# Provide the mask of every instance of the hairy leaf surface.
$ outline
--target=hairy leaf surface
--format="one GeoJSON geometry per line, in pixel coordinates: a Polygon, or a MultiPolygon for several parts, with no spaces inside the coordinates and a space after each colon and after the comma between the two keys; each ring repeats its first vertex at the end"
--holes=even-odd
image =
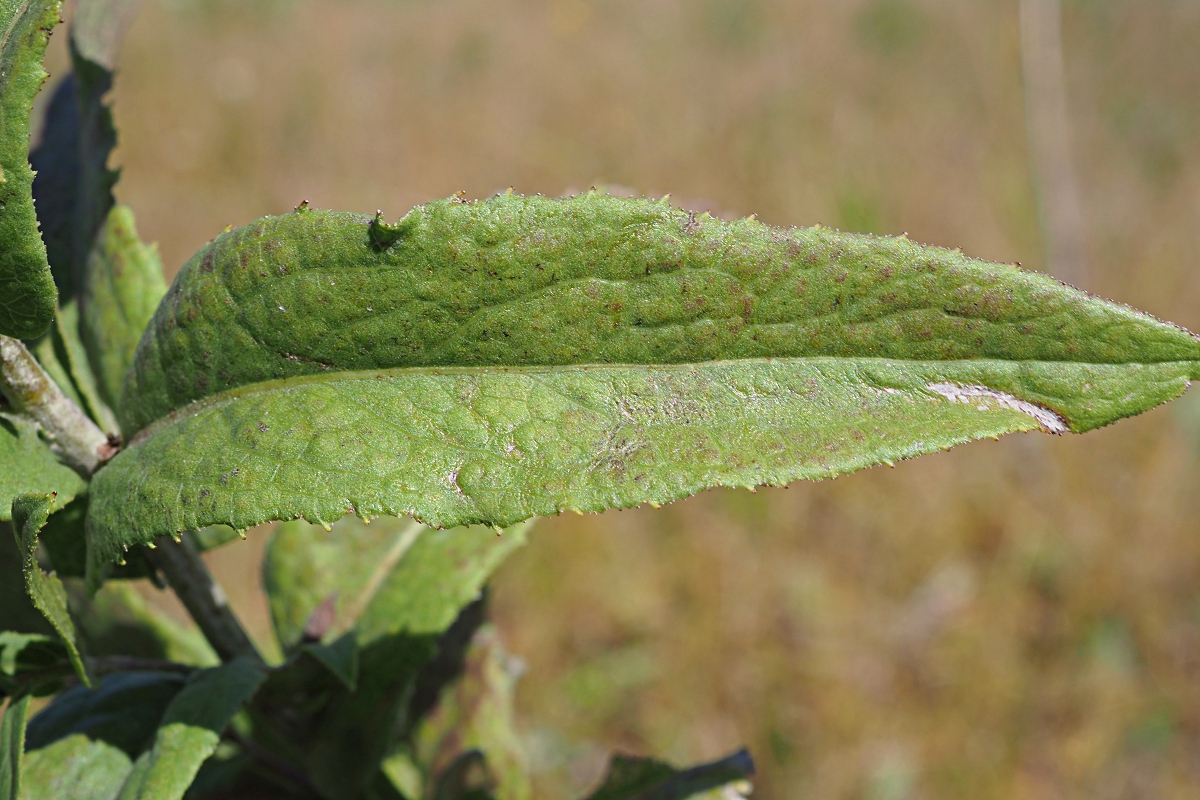
{"type": "Polygon", "coordinates": [[[263,220],[216,238],[185,266],[146,329],[118,413],[132,444],[97,475],[89,521],[97,560],[112,560],[126,546],[218,522],[240,529],[271,519],[334,520],[344,513],[412,515],[432,525],[508,524],[541,514],[666,502],[715,486],[749,486],[827,477],[1012,431],[1087,431],[1174,398],[1200,370],[1200,341],[1187,331],[1012,266],[984,263],[944,249],[820,229],[780,230],[749,220],[727,223],[655,203],[591,194],[567,200],[505,196],[471,204],[447,199],[419,207],[394,226],[357,215],[309,211],[263,220]]]}
{"type": "Polygon", "coordinates": [[[76,732],[45,747],[27,752],[23,764],[23,787],[21,800],[115,800],[132,767],[132,761],[125,752],[102,739],[94,739],[76,732]]]}
{"type": "Polygon", "coordinates": [[[65,588],[57,576],[44,573],[37,561],[38,536],[41,529],[45,526],[55,499],[53,495],[35,494],[23,494],[14,500],[12,506],[12,521],[23,559],[24,578],[26,590],[34,605],[46,618],[62,640],[77,674],[83,684],[90,684],[90,679],[84,666],[73,621],[70,616],[65,588]]]}
{"type": "Polygon", "coordinates": [[[61,462],[39,434],[37,424],[22,415],[0,413],[0,521],[10,520],[12,502],[18,495],[26,493],[57,493],[57,503],[62,507],[86,490],[87,484],[76,472],[61,462]]]}
{"type": "Polygon", "coordinates": [[[142,244],[138,237],[133,214],[127,206],[115,206],[109,214],[89,258],[85,277],[82,324],[80,332],[103,398],[111,407],[118,404],[125,375],[132,363],[140,337],[167,289],[156,247],[142,244]]]}
{"type": "Polygon", "coordinates": [[[33,175],[27,159],[29,151],[29,119],[33,100],[46,76],[42,61],[50,31],[59,20],[60,2],[44,0],[0,0],[0,243],[0,335],[31,339],[41,336],[53,319],[57,294],[38,226],[31,190],[33,175]]]}

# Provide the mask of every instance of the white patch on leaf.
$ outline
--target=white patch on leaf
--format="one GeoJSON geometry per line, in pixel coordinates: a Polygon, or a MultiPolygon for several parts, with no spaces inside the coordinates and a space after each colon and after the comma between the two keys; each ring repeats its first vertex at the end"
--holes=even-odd
{"type": "Polygon", "coordinates": [[[1023,400],[1010,394],[979,385],[961,385],[950,383],[931,383],[926,388],[941,395],[951,401],[967,404],[980,401],[979,410],[987,410],[987,401],[993,401],[996,405],[1023,413],[1035,419],[1045,431],[1055,434],[1062,434],[1070,430],[1066,419],[1052,410],[1038,404],[1023,400]]]}

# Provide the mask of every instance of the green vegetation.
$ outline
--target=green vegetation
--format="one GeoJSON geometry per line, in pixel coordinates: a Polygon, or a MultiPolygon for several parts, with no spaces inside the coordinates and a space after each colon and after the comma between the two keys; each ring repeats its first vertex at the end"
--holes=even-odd
{"type": "MultiPolygon", "coordinates": [[[[532,790],[511,707],[516,672],[487,619],[486,582],[538,516],[666,503],[716,486],[751,487],[830,477],[1012,432],[1083,433],[1174,399],[1200,374],[1200,341],[1187,331],[1033,273],[901,239],[719,220],[656,202],[589,192],[562,201],[507,193],[476,202],[458,196],[416,207],[399,221],[301,208],[219,235],[184,266],[168,291],[155,251],[139,242],[130,209],[114,204],[107,155],[115,140],[103,93],[120,25],[101,25],[108,2],[94,0],[72,31],[75,80],[59,85],[75,105],[50,102],[42,153],[52,177],[13,200],[66,215],[41,226],[67,245],[56,251],[29,225],[3,241],[50,264],[45,269],[7,272],[22,296],[55,298],[38,285],[51,267],[58,282],[58,313],[17,319],[4,336],[0,487],[10,529],[0,536],[0,686],[10,699],[0,729],[0,798],[215,798],[240,796],[344,799],[527,798],[532,790]],[[272,532],[263,573],[276,640],[259,650],[198,555],[266,521],[285,521],[272,532]],[[144,576],[172,588],[207,642],[136,600],[119,582],[144,576]],[[54,698],[27,721],[31,698],[54,698]]],[[[591,800],[722,797],[743,791],[754,766],[745,752],[689,769],[618,755],[591,800]]],[[[878,774],[881,796],[913,781],[903,763],[878,774]]],[[[1138,741],[1161,742],[1171,718],[1158,716],[1138,741]]],[[[1126,639],[1101,631],[1097,651],[1119,651],[1126,639]]],[[[10,10],[5,30],[18,30],[30,4],[10,10]]]]}

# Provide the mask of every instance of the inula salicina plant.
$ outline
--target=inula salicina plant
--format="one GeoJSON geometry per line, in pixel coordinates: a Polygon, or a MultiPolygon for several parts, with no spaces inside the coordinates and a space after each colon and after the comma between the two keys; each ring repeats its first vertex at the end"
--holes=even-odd
{"type": "MultiPolygon", "coordinates": [[[[619,199],[595,191],[561,200],[505,194],[479,201],[456,196],[416,207],[401,219],[307,208],[220,233],[165,284],[156,250],[139,242],[132,211],[113,202],[116,174],[106,165],[116,137],[106,103],[117,40],[133,7],[129,0],[80,0],[69,35],[73,72],[55,86],[37,149],[29,153],[29,113],[45,76],[41,58],[61,8],[49,0],[0,0],[0,520],[0,689],[8,699],[0,732],[0,798],[103,800],[250,797],[434,800],[529,797],[528,772],[512,722],[512,663],[487,620],[485,583],[538,516],[666,503],[715,486],[750,487],[829,477],[1012,432],[1083,433],[1177,397],[1200,372],[1200,340],[1187,331],[1037,274],[905,240],[716,220],[649,199],[619,199]],[[237,620],[198,554],[276,520],[262,572],[282,661],[267,663],[237,620]],[[174,590],[203,635],[169,621],[128,587],[138,577],[174,590]]],[[[592,800],[680,800],[748,793],[753,764],[745,752],[687,770],[646,758],[616,756],[592,800]]]]}

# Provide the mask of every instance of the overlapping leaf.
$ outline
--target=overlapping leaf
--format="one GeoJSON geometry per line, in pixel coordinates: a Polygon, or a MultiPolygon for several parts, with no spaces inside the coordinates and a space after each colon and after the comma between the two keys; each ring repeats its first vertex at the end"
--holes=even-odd
{"type": "Polygon", "coordinates": [[[70,616],[65,588],[57,576],[44,573],[37,561],[38,536],[48,518],[55,499],[53,495],[24,494],[14,500],[12,506],[12,521],[22,556],[25,587],[35,607],[44,615],[61,639],[78,676],[86,684],[90,682],[84,665],[73,621],[70,616]]]}
{"type": "Polygon", "coordinates": [[[20,338],[36,338],[46,330],[53,318],[57,296],[44,245],[40,236],[31,190],[33,175],[27,159],[29,150],[29,117],[33,101],[46,76],[42,61],[50,31],[59,21],[60,3],[55,0],[0,0],[0,243],[0,334],[20,338]]]}
{"type": "MultiPolygon", "coordinates": [[[[340,680],[325,687],[325,699],[307,720],[296,723],[279,743],[282,754],[308,771],[317,787],[330,798],[354,798],[377,770],[396,732],[405,725],[404,709],[423,669],[437,653],[439,642],[463,609],[478,596],[486,580],[507,555],[525,542],[525,526],[517,526],[500,536],[487,528],[462,528],[439,531],[398,519],[380,518],[369,525],[349,516],[327,530],[297,522],[279,527],[273,537],[264,566],[264,582],[284,649],[316,658],[340,680]]],[[[266,684],[256,704],[260,714],[269,721],[288,719],[282,712],[298,691],[311,691],[314,678],[300,660],[280,669],[266,684]]]]}
{"type": "Polygon", "coordinates": [[[222,733],[236,712],[249,700],[265,677],[265,672],[252,660],[241,657],[221,666],[196,672],[165,710],[152,747],[139,758],[118,795],[118,800],[180,800],[198,772],[202,763],[215,752],[222,733]]]}
{"type": "Polygon", "coordinates": [[[22,493],[57,493],[57,503],[64,506],[86,489],[87,484],[76,472],[61,462],[46,443],[40,437],[36,423],[20,415],[0,413],[0,520],[10,520],[12,500],[22,493]]]}
{"type": "Polygon", "coordinates": [[[33,800],[71,797],[101,800],[180,800],[204,760],[212,754],[229,720],[246,702],[265,676],[259,667],[244,658],[222,666],[193,672],[191,676],[160,672],[125,672],[107,676],[95,690],[79,687],[64,693],[30,722],[25,767],[25,796],[33,800]]]}
{"type": "Polygon", "coordinates": [[[83,292],[86,265],[98,231],[114,204],[112,190],[120,173],[108,167],[108,158],[117,141],[110,108],[103,102],[111,86],[117,51],[137,5],[137,0],[80,0],[75,5],[70,34],[73,72],[60,82],[48,106],[42,139],[28,157],[37,173],[32,189],[51,267],[64,303],[83,292]]]}
{"type": "Polygon", "coordinates": [[[187,683],[187,676],[174,673],[148,672],[124,672],[105,677],[97,688],[76,687],[62,694],[30,721],[23,769],[24,795],[29,800],[115,800],[129,776],[135,760],[152,746],[161,720],[166,710],[187,683]]]}
{"type": "Polygon", "coordinates": [[[109,405],[117,406],[125,375],[132,363],[139,339],[166,290],[160,261],[156,248],[143,244],[138,237],[132,212],[125,206],[114,206],[98,236],[85,272],[83,316],[80,332],[103,398],[109,405]]]}
{"type": "Polygon", "coordinates": [[[496,630],[490,624],[477,631],[466,654],[463,673],[456,682],[444,690],[434,711],[422,724],[415,737],[417,761],[423,766],[430,780],[436,782],[464,754],[476,749],[485,754],[490,786],[497,800],[526,800],[530,795],[527,761],[517,733],[513,716],[513,696],[518,673],[499,640],[496,630]]]}
{"type": "Polygon", "coordinates": [[[271,519],[333,520],[350,508],[366,515],[412,515],[433,525],[507,524],[541,514],[666,502],[714,486],[748,486],[827,477],[1017,430],[1086,431],[1179,395],[1200,370],[1200,341],[1186,331],[1016,267],[979,262],[952,251],[820,229],[780,230],[749,220],[726,223],[654,203],[591,194],[563,201],[507,195],[476,203],[441,201],[417,208],[394,227],[356,215],[307,211],[263,220],[217,238],[184,267],[149,326],[129,377],[119,414],[126,434],[141,433],[96,478],[89,522],[97,562],[161,535],[221,522],[240,529],[271,519]]]}

